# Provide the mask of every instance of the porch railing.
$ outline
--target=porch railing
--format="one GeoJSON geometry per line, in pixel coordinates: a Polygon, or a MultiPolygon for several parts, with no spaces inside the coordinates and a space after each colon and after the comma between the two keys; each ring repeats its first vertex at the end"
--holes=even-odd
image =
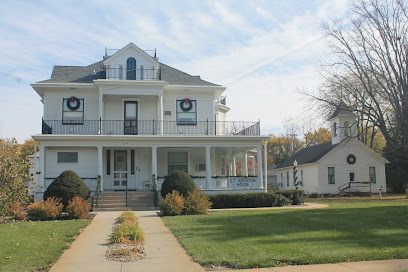
{"type": "Polygon", "coordinates": [[[159,68],[150,68],[152,69],[143,68],[135,69],[137,68],[132,69],[124,68],[115,68],[105,67],[105,74],[106,79],[121,80],[161,80],[161,69],[159,68]]]}
{"type": "Polygon", "coordinates": [[[66,120],[42,120],[42,134],[63,134],[86,135],[96,135],[100,134],[105,135],[189,135],[245,135],[252,136],[260,135],[260,121],[256,122],[236,121],[199,121],[188,123],[182,123],[175,121],[141,120],[86,120],[80,121],[76,120],[70,122],[66,120]]]}

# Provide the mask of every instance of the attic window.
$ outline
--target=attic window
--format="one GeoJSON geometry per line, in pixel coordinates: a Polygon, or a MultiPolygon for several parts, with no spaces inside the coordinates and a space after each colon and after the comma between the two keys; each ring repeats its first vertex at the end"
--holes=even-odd
{"type": "Polygon", "coordinates": [[[127,80],[136,80],[136,60],[132,57],[131,57],[127,59],[127,72],[126,76],[127,80]]]}

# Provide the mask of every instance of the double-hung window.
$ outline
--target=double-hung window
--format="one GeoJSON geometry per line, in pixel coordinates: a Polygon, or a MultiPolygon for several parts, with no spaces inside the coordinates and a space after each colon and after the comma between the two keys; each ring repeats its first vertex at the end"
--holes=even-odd
{"type": "Polygon", "coordinates": [[[177,125],[197,125],[197,101],[195,100],[184,99],[182,100],[178,100],[176,101],[177,115],[177,125]]]}
{"type": "Polygon", "coordinates": [[[168,174],[172,173],[174,171],[178,170],[188,173],[188,153],[186,152],[168,152],[168,174]]]}
{"type": "Polygon", "coordinates": [[[369,167],[369,179],[371,183],[376,183],[376,171],[375,167],[369,167]]]}
{"type": "Polygon", "coordinates": [[[84,99],[80,99],[72,97],[70,98],[63,98],[63,102],[62,109],[63,107],[62,119],[62,123],[65,124],[70,124],[83,125],[84,121],[84,99]]]}
{"type": "Polygon", "coordinates": [[[286,176],[287,182],[287,186],[289,186],[289,171],[287,171],[286,176]]]}
{"type": "Polygon", "coordinates": [[[328,184],[335,184],[335,168],[333,167],[328,167],[328,184]]]}

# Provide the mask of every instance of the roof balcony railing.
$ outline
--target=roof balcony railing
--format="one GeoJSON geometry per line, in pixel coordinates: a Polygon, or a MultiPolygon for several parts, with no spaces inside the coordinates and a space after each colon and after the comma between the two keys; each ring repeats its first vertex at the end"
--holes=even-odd
{"type": "Polygon", "coordinates": [[[225,106],[226,106],[226,96],[220,96],[216,101],[216,103],[219,103],[225,106]]]}
{"type": "Polygon", "coordinates": [[[202,121],[169,121],[147,120],[63,120],[42,120],[42,134],[62,134],[85,135],[162,135],[238,135],[255,136],[260,135],[260,121],[256,122],[234,121],[212,121],[208,120],[202,121]]]}
{"type": "Polygon", "coordinates": [[[104,70],[105,68],[106,79],[119,80],[161,80],[161,69],[159,68],[149,68],[151,69],[143,68],[132,69],[124,68],[117,68],[105,67],[104,70]]]}

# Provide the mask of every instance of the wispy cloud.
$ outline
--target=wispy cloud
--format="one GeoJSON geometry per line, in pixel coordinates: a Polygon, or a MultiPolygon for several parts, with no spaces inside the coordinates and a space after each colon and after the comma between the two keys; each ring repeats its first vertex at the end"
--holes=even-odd
{"type": "Polygon", "coordinates": [[[87,65],[101,59],[106,45],[109,48],[120,48],[132,41],[143,49],[157,49],[161,61],[182,70],[227,87],[228,104],[231,108],[229,120],[256,120],[260,118],[264,133],[273,132],[278,133],[284,118],[301,115],[304,106],[295,90],[315,88],[320,82],[314,67],[324,48],[320,27],[322,21],[334,16],[342,16],[346,11],[349,0],[279,1],[240,1],[236,0],[222,1],[162,1],[156,0],[134,3],[127,1],[44,1],[11,1],[3,3],[0,12],[0,36],[5,37],[0,44],[2,55],[0,59],[0,96],[0,114],[9,118],[0,118],[0,137],[17,137],[21,140],[39,132],[42,107],[39,97],[28,84],[49,78],[53,65],[87,65]]]}

